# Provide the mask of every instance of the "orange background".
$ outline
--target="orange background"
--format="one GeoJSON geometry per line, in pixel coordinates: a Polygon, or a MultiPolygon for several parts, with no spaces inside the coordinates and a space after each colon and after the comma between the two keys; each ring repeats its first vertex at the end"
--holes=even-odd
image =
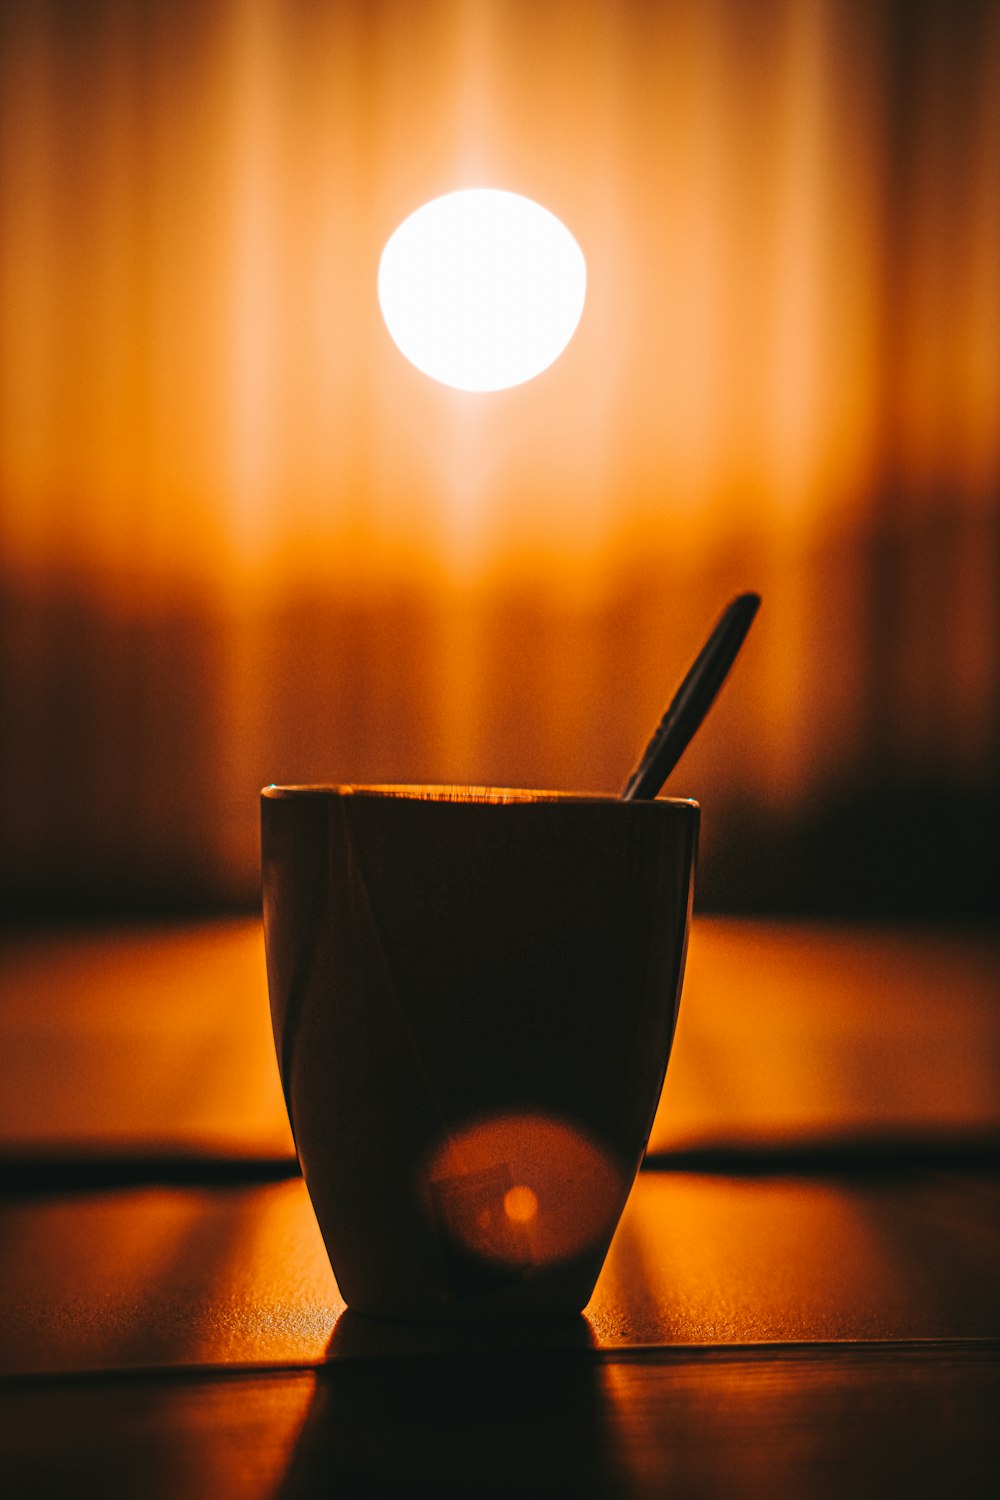
{"type": "Polygon", "coordinates": [[[737,589],[758,588],[765,604],[731,684],[668,789],[703,801],[702,904],[911,915],[985,913],[996,907],[1000,657],[1000,10],[984,3],[532,3],[528,0],[48,4],[11,0],[0,11],[0,892],[14,912],[252,904],[257,892],[257,789],[270,780],[429,780],[616,790],[717,611],[737,589]],[[404,216],[441,191],[487,183],[538,199],[565,220],[588,257],[588,301],[578,333],[556,365],[528,385],[484,397],[438,387],[400,357],[381,322],[374,285],[381,245],[404,216]]]}

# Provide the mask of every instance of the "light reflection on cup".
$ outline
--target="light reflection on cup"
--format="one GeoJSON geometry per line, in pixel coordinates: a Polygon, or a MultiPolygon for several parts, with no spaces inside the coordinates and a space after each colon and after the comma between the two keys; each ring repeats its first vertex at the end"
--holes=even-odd
{"type": "Polygon", "coordinates": [[[262,868],[269,991],[280,1073],[302,1167],[341,1292],[353,1311],[422,1321],[572,1317],[588,1302],[645,1149],[671,1046],[683,971],[698,821],[698,806],[686,801],[625,802],[609,797],[471,788],[271,787],[262,795],[262,868]]]}
{"type": "Polygon", "coordinates": [[[613,1208],[630,1186],[612,1156],[576,1126],[534,1112],[496,1117],[453,1131],[434,1154],[425,1172],[427,1202],[452,1245],[489,1261],[526,1268],[559,1264],[599,1243],[614,1230],[613,1208]]]}

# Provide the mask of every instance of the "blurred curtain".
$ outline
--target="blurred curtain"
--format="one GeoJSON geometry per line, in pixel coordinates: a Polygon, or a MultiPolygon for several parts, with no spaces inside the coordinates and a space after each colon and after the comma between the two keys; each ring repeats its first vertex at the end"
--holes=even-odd
{"type": "Polygon", "coordinates": [[[0,885],[8,910],[250,902],[257,888],[257,788],[267,781],[424,780],[615,789],[727,595],[756,586],[766,601],[745,656],[670,788],[704,802],[703,900],[717,906],[982,913],[996,901],[1000,677],[1000,8],[986,0],[663,0],[554,0],[228,0],[4,0],[0,28],[0,885]],[[382,326],[374,286],[381,245],[404,216],[437,193],[487,183],[535,197],[565,220],[588,257],[588,302],[578,334],[555,366],[528,385],[485,397],[440,388],[404,362],[382,326]]]}

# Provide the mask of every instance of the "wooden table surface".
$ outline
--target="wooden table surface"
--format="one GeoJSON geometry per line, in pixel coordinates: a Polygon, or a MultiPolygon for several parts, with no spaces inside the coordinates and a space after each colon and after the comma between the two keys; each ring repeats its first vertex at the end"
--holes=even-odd
{"type": "Polygon", "coordinates": [[[469,1333],[381,1324],[344,1311],[290,1147],[269,1032],[259,924],[243,921],[111,931],[11,934],[0,942],[0,1488],[2,1496],[276,1497],[326,1495],[992,1495],[1000,1492],[1000,1021],[1000,941],[981,935],[824,929],[696,920],[680,1027],[650,1150],[585,1316],[548,1330],[469,1333]]]}

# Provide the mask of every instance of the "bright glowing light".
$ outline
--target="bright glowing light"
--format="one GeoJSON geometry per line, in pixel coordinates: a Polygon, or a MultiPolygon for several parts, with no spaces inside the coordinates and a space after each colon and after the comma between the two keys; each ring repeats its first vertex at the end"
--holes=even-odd
{"type": "Polygon", "coordinates": [[[504,1207],[507,1217],[514,1223],[527,1223],[535,1216],[538,1206],[537,1196],[529,1186],[519,1185],[508,1190],[504,1198],[504,1207]]]}
{"type": "Polygon", "coordinates": [[[402,353],[422,372],[447,385],[469,391],[499,390],[530,380],[552,364],[570,341],[582,314],[586,289],[586,265],[581,249],[566,226],[543,206],[515,193],[482,188],[453,192],[424,204],[399,225],[385,246],[379,268],[378,297],[389,332],[402,353]]]}
{"type": "Polygon", "coordinates": [[[609,1240],[628,1187],[613,1156],[575,1124],[536,1113],[503,1114],[452,1130],[426,1164],[424,1183],[430,1214],[453,1242],[483,1260],[512,1267],[553,1265],[609,1240]]]}

